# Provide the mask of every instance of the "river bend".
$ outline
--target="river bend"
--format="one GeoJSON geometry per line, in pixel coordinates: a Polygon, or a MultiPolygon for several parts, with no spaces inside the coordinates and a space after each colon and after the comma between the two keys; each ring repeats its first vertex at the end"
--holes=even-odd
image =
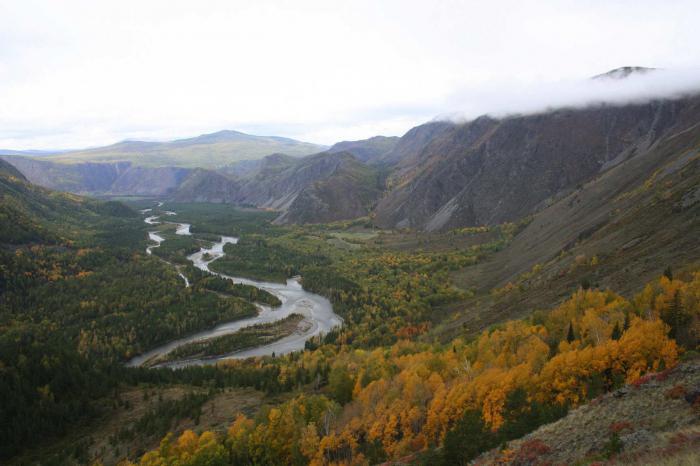
{"type": "MultiPolygon", "coordinates": [[[[188,257],[194,266],[204,271],[238,283],[251,285],[275,295],[282,302],[281,306],[274,308],[257,304],[259,312],[257,316],[224,323],[212,329],[199,332],[189,336],[172,341],[133,358],[128,362],[128,366],[140,366],[153,359],[166,354],[178,347],[191,342],[208,339],[232,333],[249,326],[262,323],[268,323],[283,319],[293,313],[301,314],[304,318],[293,334],[268,344],[239,351],[234,353],[203,359],[192,359],[162,363],[156,366],[174,368],[195,365],[212,364],[225,359],[242,358],[275,354],[279,355],[303,349],[306,341],[314,336],[327,333],[335,327],[342,325],[343,319],[333,312],[332,306],[327,298],[304,290],[297,278],[288,279],[286,283],[258,281],[240,277],[235,277],[211,271],[209,265],[214,261],[224,256],[224,245],[230,243],[235,244],[239,239],[221,235],[221,239],[210,247],[201,249],[188,257]]],[[[165,239],[155,231],[149,233],[149,239],[155,243],[147,247],[146,252],[152,255],[152,249],[158,247],[165,239]]],[[[190,225],[184,223],[166,222],[176,224],[176,235],[190,235],[190,225]]],[[[152,225],[161,223],[159,214],[144,218],[145,223],[152,225]]],[[[184,275],[180,274],[188,287],[189,283],[184,275]]],[[[166,211],[163,215],[175,215],[174,212],[166,211]]],[[[150,208],[141,213],[151,212],[150,208]]]]}

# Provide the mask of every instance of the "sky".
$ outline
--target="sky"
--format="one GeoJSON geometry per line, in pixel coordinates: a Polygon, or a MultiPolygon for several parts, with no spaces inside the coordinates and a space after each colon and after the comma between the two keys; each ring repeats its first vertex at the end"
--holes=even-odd
{"type": "Polygon", "coordinates": [[[65,149],[104,145],[127,139],[165,140],[228,129],[264,135],[278,135],[324,144],[378,135],[401,135],[412,127],[440,116],[468,120],[486,112],[496,115],[609,99],[624,100],[687,89],[700,82],[700,2],[694,0],[521,1],[303,0],[198,1],[124,0],[79,1],[0,0],[0,149],[65,149]],[[593,84],[586,78],[625,65],[663,68],[667,73],[622,86],[593,84]]]}

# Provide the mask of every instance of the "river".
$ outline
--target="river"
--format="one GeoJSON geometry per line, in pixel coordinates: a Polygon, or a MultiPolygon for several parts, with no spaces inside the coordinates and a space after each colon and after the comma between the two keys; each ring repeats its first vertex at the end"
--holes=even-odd
{"type": "MultiPolygon", "coordinates": [[[[342,325],[343,319],[333,312],[332,306],[328,299],[319,295],[305,291],[297,277],[290,279],[285,283],[266,282],[231,276],[211,271],[208,265],[225,255],[224,248],[225,244],[237,244],[238,238],[221,236],[221,239],[210,247],[201,249],[188,257],[195,267],[212,274],[231,280],[235,283],[251,285],[275,295],[282,302],[281,306],[273,308],[257,304],[259,311],[258,316],[224,323],[214,328],[172,341],[133,358],[128,362],[128,366],[140,366],[155,358],[166,354],[180,346],[195,341],[207,339],[236,332],[242,328],[261,323],[268,323],[283,319],[293,313],[303,315],[304,319],[297,328],[296,332],[272,343],[239,351],[234,353],[203,359],[192,359],[162,363],[155,366],[176,368],[191,365],[211,364],[227,359],[269,355],[279,355],[303,349],[307,340],[322,333],[327,333],[335,327],[342,325]]],[[[156,232],[149,232],[149,238],[157,244],[146,247],[147,254],[152,254],[152,249],[158,247],[164,238],[156,232]]],[[[185,223],[166,222],[176,224],[176,235],[190,235],[190,225],[185,223]]],[[[144,222],[152,226],[161,223],[158,215],[145,218],[144,222]]],[[[180,273],[187,286],[190,286],[186,277],[180,273]]],[[[167,211],[163,215],[175,215],[174,212],[167,211]]],[[[150,212],[150,208],[142,213],[150,212]]]]}

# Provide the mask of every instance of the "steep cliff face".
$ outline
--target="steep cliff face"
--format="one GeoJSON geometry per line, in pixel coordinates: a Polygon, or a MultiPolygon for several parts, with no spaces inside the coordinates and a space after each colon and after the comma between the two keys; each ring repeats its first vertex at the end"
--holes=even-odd
{"type": "Polygon", "coordinates": [[[8,157],[4,158],[13,165],[33,183],[51,189],[89,195],[124,195],[147,196],[165,196],[175,190],[191,170],[174,167],[148,168],[132,166],[130,162],[105,163],[77,163],[73,164],[57,163],[25,157],[8,157]]]}
{"type": "Polygon", "coordinates": [[[696,124],[700,115],[700,97],[620,106],[602,106],[579,109],[564,109],[542,114],[496,119],[483,117],[464,124],[441,128],[422,149],[402,158],[389,182],[391,189],[377,206],[377,222],[384,227],[412,227],[431,230],[470,225],[493,224],[516,220],[537,211],[586,181],[632,157],[641,156],[660,140],[673,133],[696,124]]]}
{"type": "Polygon", "coordinates": [[[131,167],[119,175],[106,194],[117,195],[162,196],[167,195],[176,190],[184,180],[191,174],[192,170],[175,167],[158,167],[154,168],[138,167],[131,167]]]}

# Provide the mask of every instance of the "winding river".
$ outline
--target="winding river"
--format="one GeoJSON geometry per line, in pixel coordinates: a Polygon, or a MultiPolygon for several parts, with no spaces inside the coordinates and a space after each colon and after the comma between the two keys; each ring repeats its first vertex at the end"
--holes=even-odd
{"type": "MultiPolygon", "coordinates": [[[[194,266],[206,272],[231,280],[235,283],[251,285],[275,295],[282,302],[281,306],[273,308],[257,304],[259,312],[257,316],[224,323],[208,330],[175,340],[135,357],[128,362],[128,366],[140,366],[149,361],[166,354],[180,346],[195,341],[208,339],[236,332],[242,328],[261,323],[268,323],[283,319],[293,313],[300,314],[305,317],[294,333],[272,343],[239,351],[234,353],[203,359],[192,359],[162,363],[153,366],[174,368],[192,365],[212,364],[222,360],[234,358],[238,359],[274,354],[279,355],[303,349],[307,340],[322,333],[326,333],[335,327],[342,325],[343,319],[333,312],[332,305],[325,297],[303,290],[298,278],[287,279],[286,284],[260,281],[226,275],[209,270],[209,264],[225,255],[224,250],[225,244],[237,244],[238,238],[222,236],[220,240],[208,248],[203,248],[187,257],[194,266]]],[[[149,239],[155,243],[147,247],[146,252],[152,255],[152,249],[158,247],[165,239],[156,232],[149,232],[149,239]]],[[[166,222],[176,224],[176,235],[190,235],[190,225],[185,223],[166,222]]],[[[160,215],[145,217],[145,223],[155,225],[160,223],[160,215]]],[[[176,215],[175,212],[166,211],[162,215],[176,215]]],[[[188,279],[180,273],[188,287],[188,279]]],[[[144,209],[141,213],[151,212],[151,209],[144,209]]]]}

